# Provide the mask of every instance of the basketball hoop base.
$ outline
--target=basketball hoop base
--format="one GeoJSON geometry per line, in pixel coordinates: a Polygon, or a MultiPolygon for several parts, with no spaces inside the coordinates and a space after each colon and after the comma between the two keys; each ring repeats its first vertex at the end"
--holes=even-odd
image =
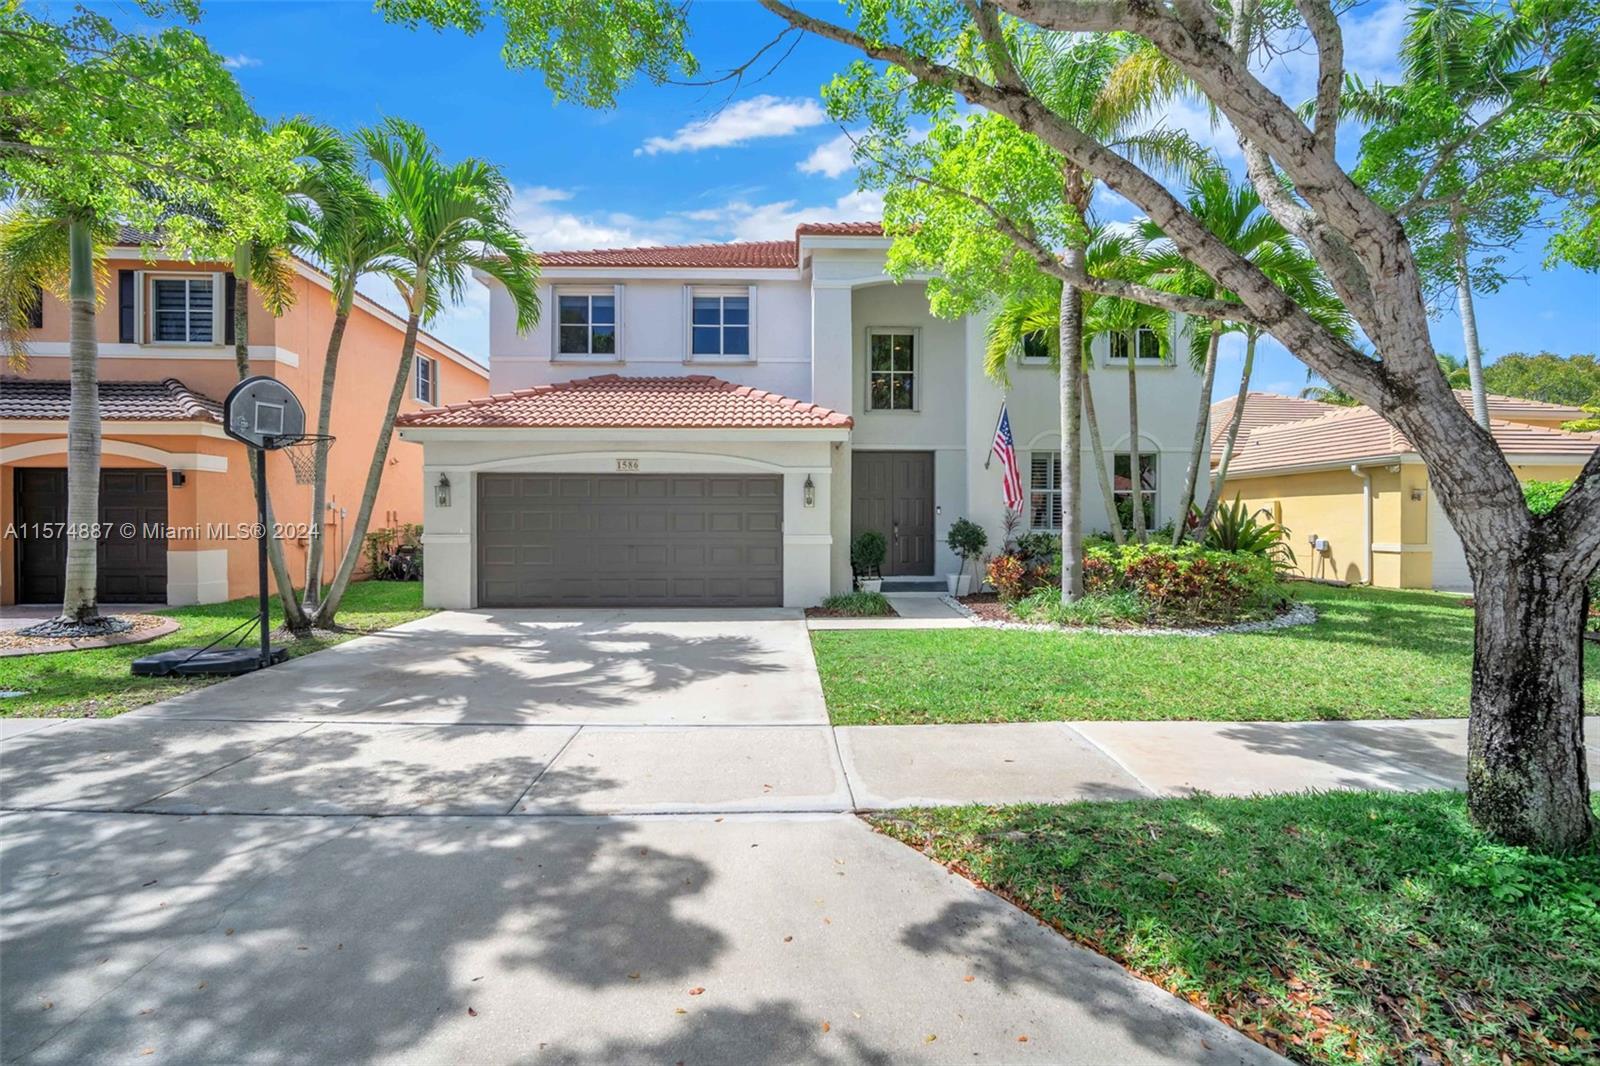
{"type": "MultiPolygon", "coordinates": [[[[262,668],[261,653],[257,648],[229,648],[205,650],[191,647],[174,649],[135,659],[130,666],[134,676],[236,676],[262,668]]],[[[272,646],[268,665],[281,664],[287,657],[287,649],[281,646],[272,646]]]]}

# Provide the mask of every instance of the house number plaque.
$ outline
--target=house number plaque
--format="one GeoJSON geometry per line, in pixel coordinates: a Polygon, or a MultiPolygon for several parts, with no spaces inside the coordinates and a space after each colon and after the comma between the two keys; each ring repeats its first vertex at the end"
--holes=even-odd
{"type": "Polygon", "coordinates": [[[640,461],[636,458],[616,458],[616,472],[632,473],[640,471],[640,461]]]}

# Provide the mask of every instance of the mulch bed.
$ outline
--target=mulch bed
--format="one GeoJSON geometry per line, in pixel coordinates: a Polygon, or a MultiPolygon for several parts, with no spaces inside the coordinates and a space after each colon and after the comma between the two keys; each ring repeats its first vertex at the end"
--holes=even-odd
{"type": "Polygon", "coordinates": [[[176,619],[152,614],[134,614],[122,616],[111,616],[120,624],[117,631],[104,636],[84,637],[63,637],[27,636],[17,631],[0,633],[0,657],[4,657],[89,649],[148,642],[176,631],[181,625],[176,619]]]}
{"type": "Polygon", "coordinates": [[[980,593],[958,598],[958,601],[980,619],[984,621],[1003,622],[1014,622],[1018,620],[1007,605],[1003,604],[995,593],[980,593]]]}

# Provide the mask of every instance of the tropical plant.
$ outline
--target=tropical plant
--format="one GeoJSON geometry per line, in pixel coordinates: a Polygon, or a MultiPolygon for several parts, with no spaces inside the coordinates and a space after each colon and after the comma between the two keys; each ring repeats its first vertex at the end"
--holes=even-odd
{"type": "Polygon", "coordinates": [[[1359,399],[1338,386],[1326,384],[1311,384],[1302,389],[1299,394],[1300,397],[1335,406],[1354,407],[1363,405],[1359,399]]]}
{"type": "Polygon", "coordinates": [[[1281,570],[1291,569],[1297,561],[1289,541],[1289,530],[1272,519],[1269,512],[1262,510],[1250,511],[1237,494],[1233,502],[1219,507],[1213,520],[1206,530],[1204,546],[1215,550],[1250,553],[1267,557],[1281,570]]]}
{"type": "MultiPolygon", "coordinates": [[[[537,324],[540,309],[537,261],[511,219],[511,188],[502,173],[491,164],[474,158],[448,165],[418,126],[391,118],[380,126],[361,130],[356,137],[383,192],[395,237],[392,258],[396,264],[397,286],[408,310],[404,339],[350,539],[359,544],[366,534],[385,467],[398,411],[410,379],[419,328],[448,300],[460,300],[473,271],[488,276],[505,289],[516,310],[516,328],[525,331],[537,324]]],[[[317,628],[330,628],[361,553],[348,551],[310,622],[317,628]]]]}
{"type": "Polygon", "coordinates": [[[890,616],[896,613],[886,597],[880,592],[855,591],[851,592],[831,595],[824,599],[821,605],[825,612],[832,615],[856,617],[873,617],[890,616]]]}
{"type": "Polygon", "coordinates": [[[850,556],[852,567],[856,574],[862,576],[872,576],[877,574],[887,555],[887,541],[882,533],[869,529],[858,535],[851,543],[850,556]]]}
{"type": "Polygon", "coordinates": [[[947,534],[947,545],[961,560],[961,573],[965,572],[968,562],[981,556],[988,542],[988,535],[982,526],[966,518],[958,518],[951,526],[947,534]]]}

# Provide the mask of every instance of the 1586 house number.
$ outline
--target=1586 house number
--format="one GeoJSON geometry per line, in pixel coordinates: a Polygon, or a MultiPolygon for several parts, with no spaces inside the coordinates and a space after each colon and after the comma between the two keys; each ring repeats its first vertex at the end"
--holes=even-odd
{"type": "Polygon", "coordinates": [[[633,473],[640,471],[640,461],[636,458],[616,458],[616,472],[633,473]]]}

